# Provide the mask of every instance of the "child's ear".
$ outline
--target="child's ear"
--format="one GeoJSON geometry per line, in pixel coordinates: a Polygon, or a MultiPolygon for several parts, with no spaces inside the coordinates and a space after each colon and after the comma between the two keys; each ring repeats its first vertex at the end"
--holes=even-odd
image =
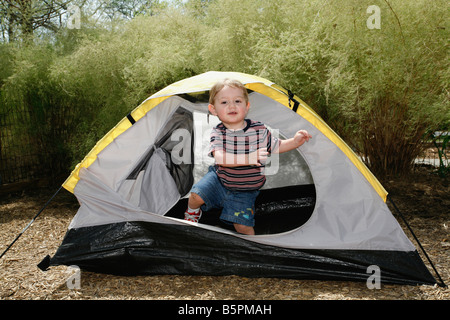
{"type": "Polygon", "coordinates": [[[214,106],[215,105],[209,104],[208,107],[209,112],[213,115],[217,116],[217,113],[214,106]]]}

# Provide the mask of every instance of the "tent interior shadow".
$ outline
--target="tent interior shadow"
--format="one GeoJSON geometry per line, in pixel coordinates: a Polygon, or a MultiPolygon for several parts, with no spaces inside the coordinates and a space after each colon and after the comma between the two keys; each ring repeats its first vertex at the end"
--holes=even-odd
{"type": "MultiPolygon", "coordinates": [[[[262,189],[255,204],[255,218],[256,222],[254,227],[256,235],[269,234],[275,234],[289,231],[298,228],[308,221],[314,210],[316,196],[315,192],[315,188],[313,184],[303,185],[292,186],[270,189],[262,189]]],[[[203,213],[199,223],[220,227],[225,229],[234,230],[234,227],[223,222],[219,219],[221,212],[218,208],[203,213]]],[[[184,213],[187,207],[187,198],[182,198],[165,216],[182,219],[184,218],[184,213]]]]}

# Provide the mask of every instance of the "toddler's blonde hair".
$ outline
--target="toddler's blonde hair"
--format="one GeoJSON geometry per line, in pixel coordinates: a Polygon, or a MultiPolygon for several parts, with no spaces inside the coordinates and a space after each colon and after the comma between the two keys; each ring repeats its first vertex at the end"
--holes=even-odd
{"type": "Polygon", "coordinates": [[[210,90],[209,103],[213,105],[214,105],[214,100],[218,92],[224,88],[226,86],[228,86],[234,88],[241,89],[243,92],[246,103],[248,103],[248,93],[246,88],[240,81],[232,79],[226,79],[219,81],[215,84],[213,86],[210,90]]]}

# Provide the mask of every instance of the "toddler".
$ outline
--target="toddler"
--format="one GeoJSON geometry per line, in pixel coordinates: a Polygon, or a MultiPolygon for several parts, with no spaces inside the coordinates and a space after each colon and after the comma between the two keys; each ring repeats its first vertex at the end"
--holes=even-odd
{"type": "Polygon", "coordinates": [[[299,130],[292,139],[280,140],[274,137],[263,123],[246,118],[250,107],[247,91],[243,84],[236,80],[226,79],[217,83],[211,88],[208,108],[210,113],[218,117],[221,122],[213,128],[211,134],[209,155],[215,159],[215,165],[210,167],[208,173],[196,184],[192,187],[184,220],[198,222],[201,216],[202,210],[207,211],[213,208],[222,208],[220,219],[226,223],[233,224],[237,232],[249,235],[254,235],[254,205],[260,189],[265,184],[264,166],[268,156],[272,153],[282,153],[295,149],[310,140],[311,136],[306,130],[299,130]]]}

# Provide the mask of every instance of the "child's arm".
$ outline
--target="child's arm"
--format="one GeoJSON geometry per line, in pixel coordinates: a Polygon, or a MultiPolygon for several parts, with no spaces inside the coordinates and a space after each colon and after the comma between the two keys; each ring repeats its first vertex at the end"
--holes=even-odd
{"type": "Polygon", "coordinates": [[[275,149],[274,151],[276,153],[281,153],[293,150],[294,149],[299,147],[309,140],[309,139],[313,137],[305,130],[299,130],[295,135],[293,138],[288,139],[284,140],[280,140],[280,144],[276,151],[275,149]]]}
{"type": "Polygon", "coordinates": [[[224,151],[219,149],[214,151],[214,158],[216,163],[222,166],[227,167],[250,166],[252,165],[257,166],[261,166],[261,162],[266,162],[268,155],[267,148],[262,148],[248,154],[237,154],[237,155],[224,152],[224,151]]]}

